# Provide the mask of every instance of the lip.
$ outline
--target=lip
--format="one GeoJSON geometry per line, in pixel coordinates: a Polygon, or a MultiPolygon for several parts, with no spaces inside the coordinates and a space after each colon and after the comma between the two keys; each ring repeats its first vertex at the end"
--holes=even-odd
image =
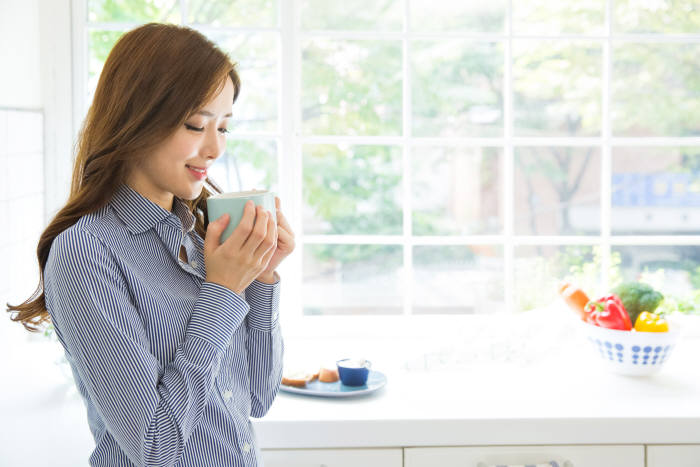
{"type": "Polygon", "coordinates": [[[200,167],[194,166],[187,164],[186,167],[191,175],[198,180],[204,180],[207,176],[207,168],[205,167],[200,167]],[[193,168],[202,170],[202,172],[195,170],[193,170],[193,168]]]}

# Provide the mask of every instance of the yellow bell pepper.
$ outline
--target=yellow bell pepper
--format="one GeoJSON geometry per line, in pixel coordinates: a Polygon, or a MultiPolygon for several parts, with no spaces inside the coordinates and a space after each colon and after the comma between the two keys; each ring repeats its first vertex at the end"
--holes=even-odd
{"type": "Polygon", "coordinates": [[[634,328],[636,331],[645,332],[667,332],[669,328],[668,323],[664,318],[655,313],[651,313],[647,311],[642,311],[639,315],[635,323],[634,328]]]}

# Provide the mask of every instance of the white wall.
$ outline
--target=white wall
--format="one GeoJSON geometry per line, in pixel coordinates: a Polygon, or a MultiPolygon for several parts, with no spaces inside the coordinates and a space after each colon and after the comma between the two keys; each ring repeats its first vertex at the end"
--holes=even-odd
{"type": "Polygon", "coordinates": [[[87,424],[85,410],[65,365],[60,364],[63,352],[58,343],[39,334],[31,334],[10,320],[3,305],[21,303],[35,290],[39,277],[36,249],[38,239],[46,224],[46,186],[54,187],[59,196],[49,196],[52,207],[64,202],[60,195],[67,193],[66,174],[70,174],[70,163],[65,160],[71,152],[70,116],[67,127],[54,124],[61,112],[70,114],[71,94],[54,90],[70,81],[70,55],[66,61],[66,50],[70,52],[70,11],[64,11],[68,1],[48,0],[0,0],[0,220],[0,258],[4,259],[0,272],[0,356],[0,466],[86,465],[93,443],[87,424]],[[54,40],[57,35],[65,35],[69,34],[63,44],[54,40]],[[57,146],[64,155],[62,161],[55,158],[57,146]],[[60,58],[52,53],[53,49],[63,50],[60,58]]]}
{"type": "Polygon", "coordinates": [[[37,284],[38,274],[34,251],[44,223],[43,120],[40,74],[40,57],[39,8],[37,1],[18,1],[0,0],[0,64],[3,71],[0,75],[0,186],[0,217],[7,220],[0,232],[0,253],[9,267],[0,268],[0,297],[17,301],[20,296],[29,294],[37,284]]]}
{"type": "Polygon", "coordinates": [[[42,108],[40,72],[40,65],[39,0],[0,0],[0,70],[0,107],[30,108],[37,109],[42,108]]]}

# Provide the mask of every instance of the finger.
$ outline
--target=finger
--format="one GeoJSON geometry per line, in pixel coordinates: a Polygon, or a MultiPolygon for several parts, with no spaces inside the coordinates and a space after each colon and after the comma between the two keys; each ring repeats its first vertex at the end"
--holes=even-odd
{"type": "Polygon", "coordinates": [[[291,227],[286,218],[283,214],[281,210],[277,210],[277,221],[279,225],[290,233],[292,233],[292,231],[291,227]]]}
{"type": "Polygon", "coordinates": [[[226,240],[225,244],[237,250],[241,249],[246,240],[252,231],[253,230],[256,212],[254,202],[249,199],[244,206],[243,214],[239,223],[234,230],[230,237],[226,240]]]}
{"type": "Polygon", "coordinates": [[[261,263],[265,269],[268,267],[270,261],[275,253],[276,253],[277,249],[276,247],[272,247],[274,248],[270,248],[262,257],[261,259],[261,263]]]}
{"type": "Polygon", "coordinates": [[[255,252],[255,257],[263,257],[271,248],[273,251],[276,249],[278,233],[276,225],[271,215],[268,217],[267,234],[265,240],[258,247],[255,252]]]}
{"type": "Polygon", "coordinates": [[[278,212],[281,208],[281,203],[280,198],[276,196],[275,198],[275,202],[276,210],[278,210],[278,212]]]}
{"type": "Polygon", "coordinates": [[[205,253],[208,255],[214,251],[220,244],[220,239],[223,232],[229,223],[230,218],[229,214],[225,213],[223,215],[208,224],[205,235],[204,248],[205,253]]]}
{"type": "Polygon", "coordinates": [[[290,244],[292,239],[293,239],[292,235],[284,229],[282,228],[278,228],[278,244],[286,245],[290,244]]]}
{"type": "Polygon", "coordinates": [[[241,249],[245,251],[248,255],[253,255],[260,244],[264,241],[267,234],[267,228],[269,213],[266,212],[262,206],[256,206],[256,214],[254,226],[248,237],[245,241],[241,249]]]}

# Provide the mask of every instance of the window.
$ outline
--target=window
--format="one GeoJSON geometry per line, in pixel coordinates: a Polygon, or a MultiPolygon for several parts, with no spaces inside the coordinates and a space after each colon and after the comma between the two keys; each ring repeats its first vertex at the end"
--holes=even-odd
{"type": "Polygon", "coordinates": [[[700,17],[692,14],[694,0],[560,2],[555,0],[468,2],[424,0],[224,0],[75,0],[77,44],[76,72],[84,78],[79,108],[87,109],[102,64],[115,40],[125,31],[150,20],[189,24],[213,39],[237,61],[244,85],[225,155],[218,160],[211,176],[230,191],[264,187],[280,193],[297,235],[298,251],[285,267],[287,303],[298,316],[461,315],[536,308],[554,301],[559,280],[571,279],[598,293],[617,280],[642,278],[681,299],[700,287],[700,77],[696,60],[700,53],[700,17]]]}

